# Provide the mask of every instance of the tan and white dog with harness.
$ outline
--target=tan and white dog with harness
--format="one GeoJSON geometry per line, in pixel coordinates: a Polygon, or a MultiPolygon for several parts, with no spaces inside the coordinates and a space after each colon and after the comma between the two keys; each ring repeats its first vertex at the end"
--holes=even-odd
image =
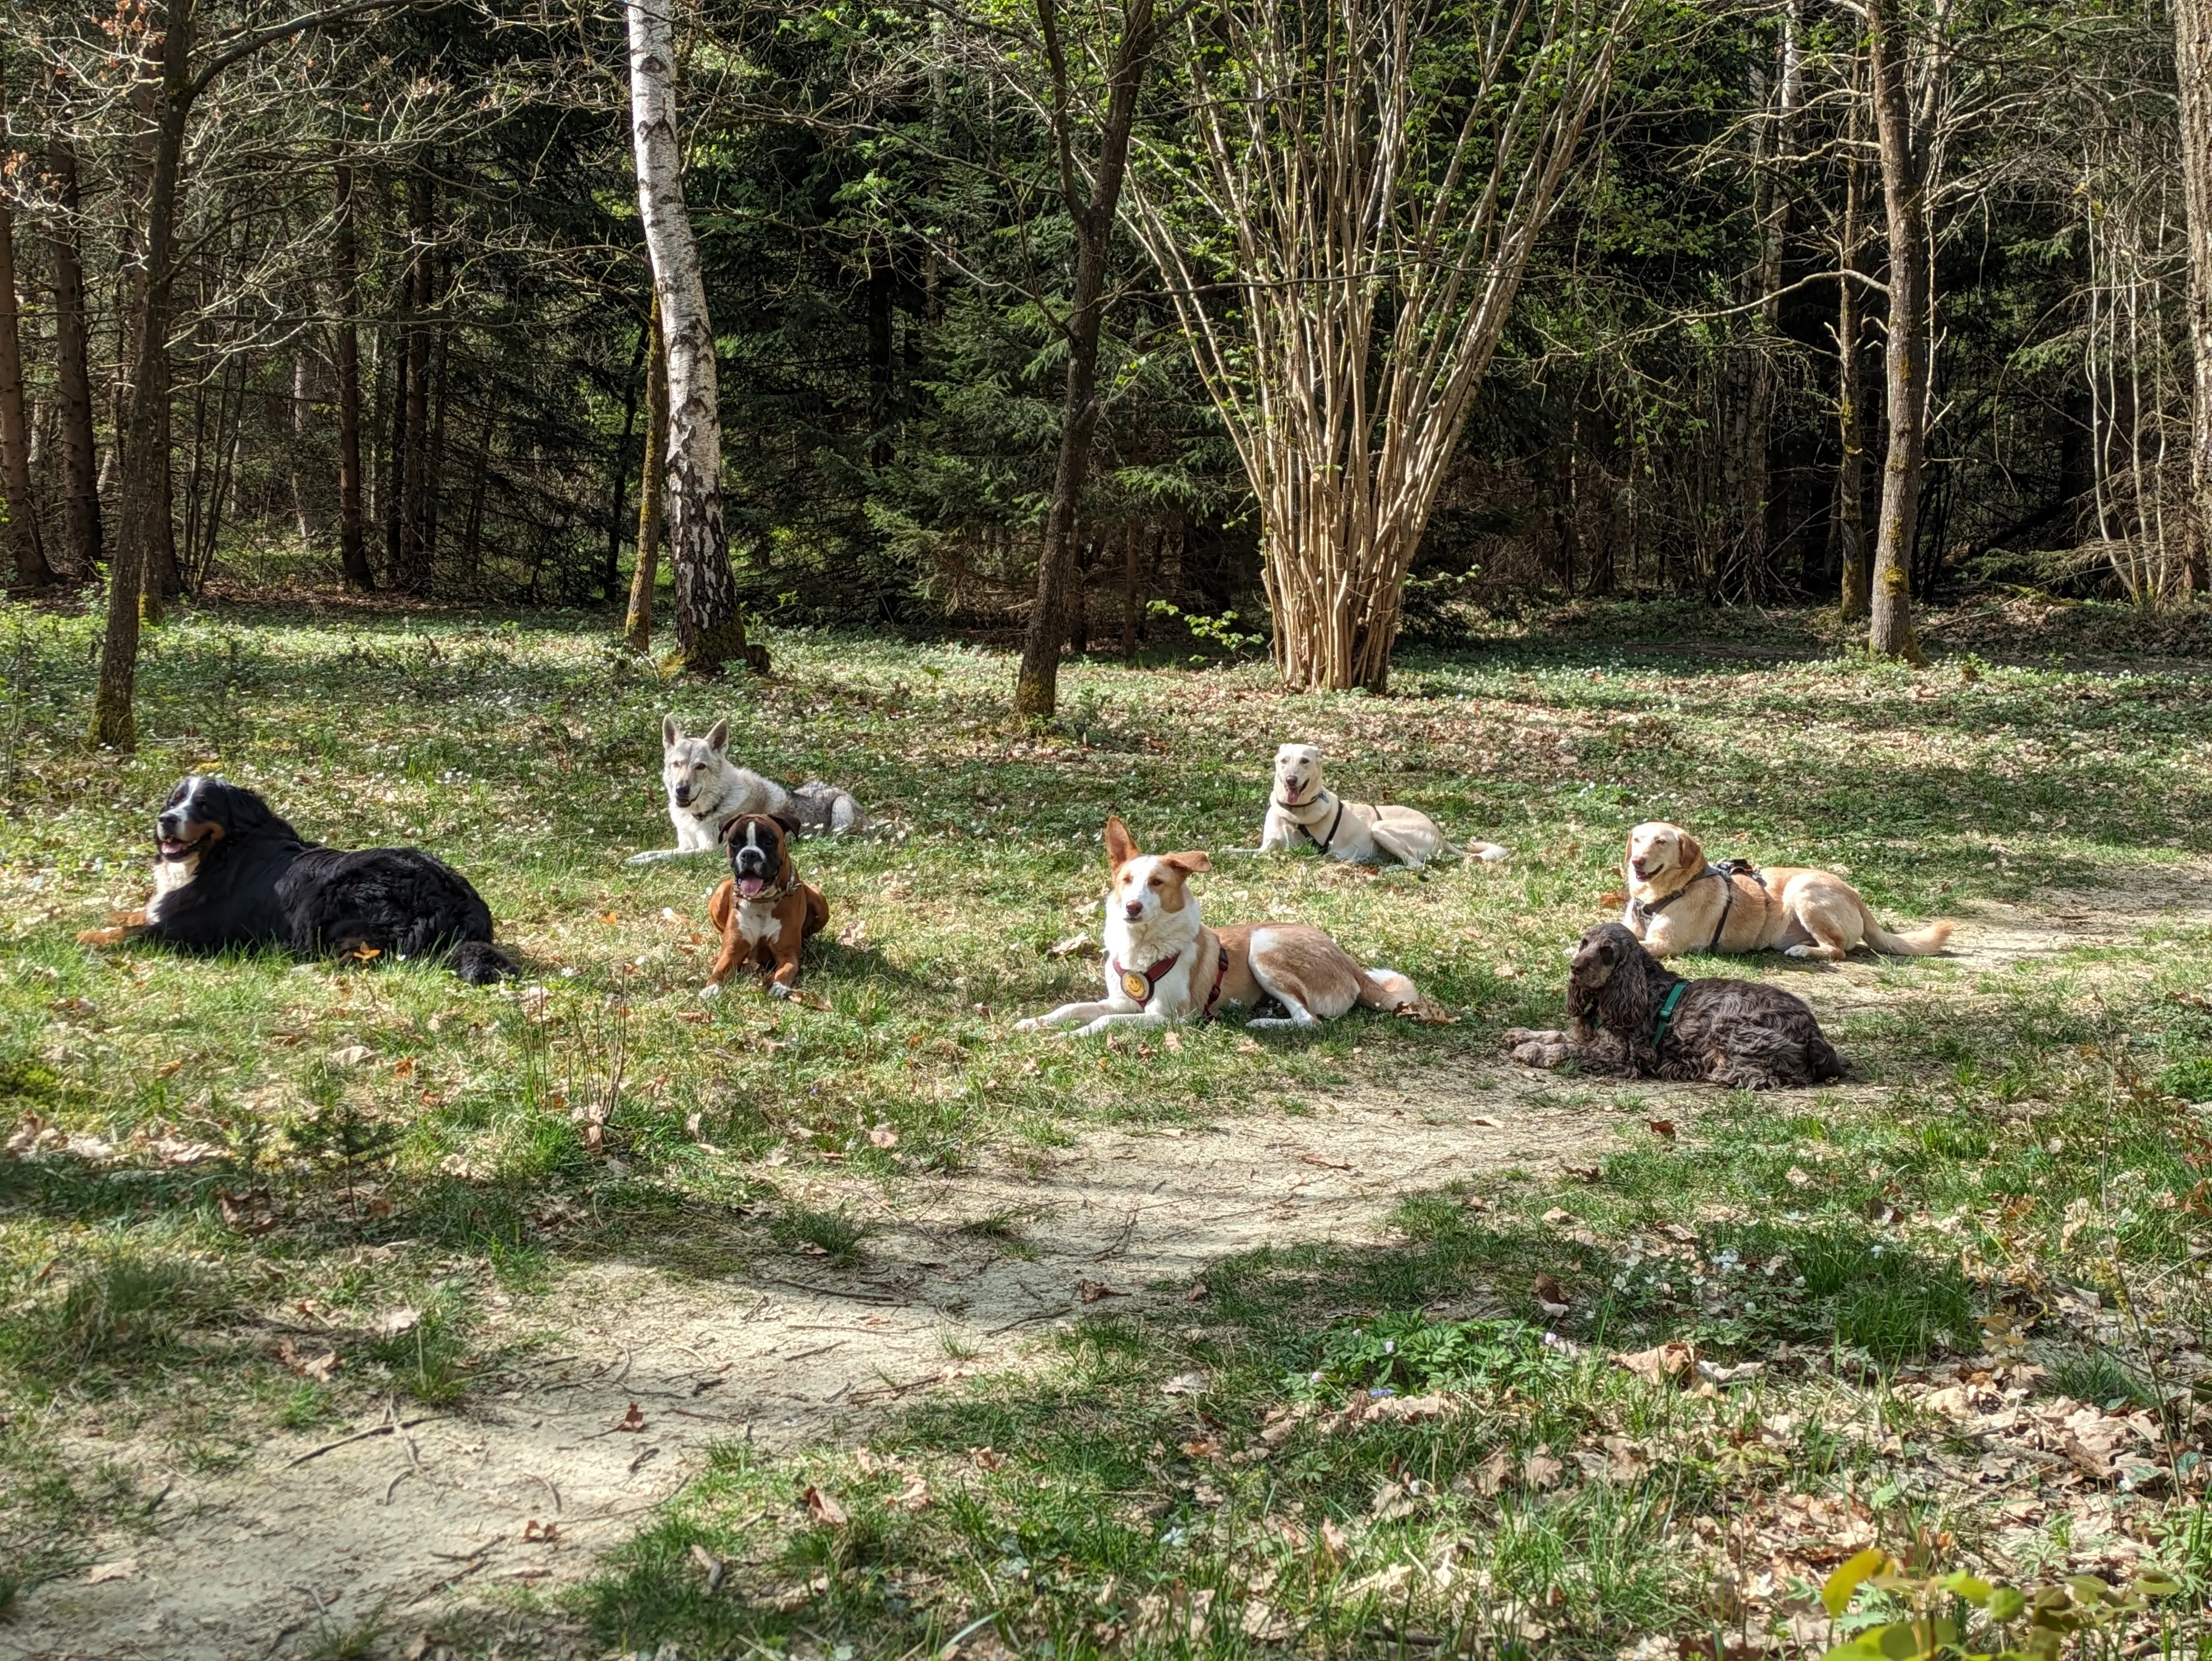
{"type": "Polygon", "coordinates": [[[1892,955],[1932,955],[1941,952],[1954,928],[1948,920],[1903,936],[1885,931],[1859,893],[1836,873],[1809,867],[1757,867],[1740,860],[1711,863],[1694,836],[1665,821],[1636,825],[1629,837],[1624,868],[1629,896],[1623,922],[1656,959],[1688,952],[1747,952],[1773,949],[1800,958],[1839,960],[1860,945],[1892,955]]]}
{"type": "Polygon", "coordinates": [[[1441,854],[1472,856],[1488,862],[1507,858],[1508,849],[1492,843],[1475,843],[1464,849],[1452,845],[1435,822],[1417,809],[1393,805],[1346,802],[1323,784],[1322,752],[1312,745],[1287,743],[1278,747],[1273,764],[1274,786],[1263,825],[1260,853],[1292,851],[1304,845],[1348,863],[1378,863],[1386,857],[1417,869],[1441,854]]]}
{"type": "Polygon", "coordinates": [[[1408,978],[1388,969],[1364,969],[1323,930],[1300,923],[1265,923],[1207,928],[1187,880],[1212,868],[1207,854],[1195,850],[1144,856],[1118,816],[1107,821],[1104,840],[1113,880],[1105,901],[1105,999],[1068,1004],[1016,1024],[1024,1031],[1080,1025],[1077,1036],[1091,1036],[1119,1025],[1156,1026],[1202,1020],[1229,1005],[1249,1008],[1271,996],[1286,1010],[1285,1017],[1251,1019],[1249,1027],[1301,1027],[1343,1014],[1357,1005],[1389,1012],[1419,1007],[1419,995],[1408,978]]]}

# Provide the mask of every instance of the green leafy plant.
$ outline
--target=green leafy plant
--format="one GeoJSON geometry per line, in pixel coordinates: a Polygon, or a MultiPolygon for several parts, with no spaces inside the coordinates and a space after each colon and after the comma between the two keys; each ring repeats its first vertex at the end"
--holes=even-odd
{"type": "Polygon", "coordinates": [[[2140,1570],[2123,1589],[2087,1573],[2028,1589],[1994,1583],[1962,1571],[1913,1571],[1880,1548],[1869,1548],[1842,1565],[1822,1587],[1821,1597],[1832,1619],[1846,1621],[1859,1592],[1871,1591],[1878,1606],[1859,1611],[1865,1623],[1850,1640],[1828,1651],[1826,1661],[2055,1661],[2071,1641],[2080,1657],[2113,1657],[2136,1652],[2134,1628],[2157,1609],[2162,1637],[2172,1639],[2171,1601],[2183,1588],[2154,1567],[2140,1570]]]}

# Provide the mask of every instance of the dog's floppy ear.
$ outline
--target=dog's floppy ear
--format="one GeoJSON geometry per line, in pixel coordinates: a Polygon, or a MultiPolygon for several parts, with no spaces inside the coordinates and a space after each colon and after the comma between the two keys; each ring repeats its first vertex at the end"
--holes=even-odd
{"type": "Polygon", "coordinates": [[[1210,872],[1212,868],[1210,856],[1205,852],[1199,849],[1171,853],[1159,856],[1162,863],[1182,871],[1187,875],[1210,872]]]}
{"type": "Polygon", "coordinates": [[[738,833],[752,816],[749,815],[739,815],[725,823],[720,831],[719,839],[723,844],[732,847],[736,845],[738,833]]]}
{"type": "Polygon", "coordinates": [[[1706,863],[1705,855],[1701,845],[1695,837],[1686,830],[1677,830],[1677,839],[1682,867],[1693,874],[1702,873],[1706,863]]]}
{"type": "Polygon", "coordinates": [[[683,738],[683,729],[672,713],[664,716],[662,726],[662,733],[665,748],[672,747],[683,738]]]}
{"type": "Polygon", "coordinates": [[[1117,815],[1109,816],[1105,826],[1104,841],[1110,867],[1117,869],[1130,860],[1139,856],[1139,850],[1124,824],[1117,815]]]}
{"type": "Polygon", "coordinates": [[[799,835],[801,827],[799,821],[787,814],[779,813],[768,816],[779,826],[787,839],[794,838],[799,835]]]}
{"type": "Polygon", "coordinates": [[[709,729],[705,737],[711,751],[718,755],[725,753],[729,731],[728,721],[725,718],[719,721],[709,729]]]}

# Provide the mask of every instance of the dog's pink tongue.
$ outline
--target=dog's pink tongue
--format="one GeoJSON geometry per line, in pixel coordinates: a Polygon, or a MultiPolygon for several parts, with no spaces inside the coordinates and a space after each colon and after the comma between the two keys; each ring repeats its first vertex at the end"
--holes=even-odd
{"type": "Polygon", "coordinates": [[[739,892],[747,897],[756,897],[763,892],[766,885],[764,879],[749,875],[738,879],[738,888],[739,892]]]}

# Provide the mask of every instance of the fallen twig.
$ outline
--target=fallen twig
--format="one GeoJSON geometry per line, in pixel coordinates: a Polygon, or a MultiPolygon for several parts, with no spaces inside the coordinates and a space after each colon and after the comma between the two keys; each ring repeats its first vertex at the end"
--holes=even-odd
{"type": "Polygon", "coordinates": [[[323,1445],[289,1462],[287,1469],[296,1467],[344,1445],[378,1435],[394,1434],[401,1430],[452,1416],[447,1415],[425,1415],[416,1418],[402,1421],[393,1420],[323,1445]]]}

